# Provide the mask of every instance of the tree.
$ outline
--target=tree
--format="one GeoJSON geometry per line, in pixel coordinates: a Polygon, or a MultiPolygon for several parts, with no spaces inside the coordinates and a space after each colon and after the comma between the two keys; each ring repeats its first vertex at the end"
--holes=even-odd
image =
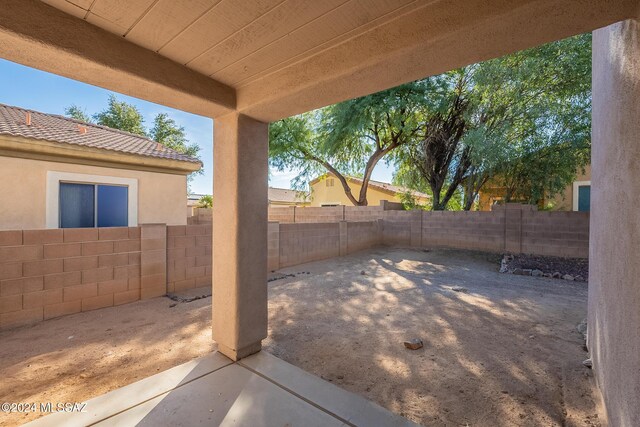
{"type": "MultiPolygon", "coordinates": [[[[124,101],[119,101],[112,93],[109,97],[108,108],[92,116],[98,124],[125,131],[149,138],[179,153],[200,159],[200,146],[195,143],[189,143],[184,127],[180,126],[165,113],[160,113],[155,116],[152,128],[147,132],[144,126],[144,119],[137,107],[124,101]]],[[[92,122],[84,110],[74,104],[65,109],[65,114],[73,118],[87,122],[92,122]]],[[[192,181],[195,175],[203,174],[205,170],[201,169],[188,175],[188,184],[192,181]]]]}
{"type": "Polygon", "coordinates": [[[77,120],[88,123],[92,122],[91,117],[86,114],[86,110],[82,109],[74,104],[70,106],[65,109],[65,114],[70,117],[77,120]]]}
{"type": "Polygon", "coordinates": [[[112,93],[108,101],[108,107],[104,110],[93,115],[97,124],[125,131],[143,136],[147,136],[144,126],[144,119],[138,108],[123,101],[119,101],[112,93]]]}
{"type": "Polygon", "coordinates": [[[424,134],[418,143],[410,146],[399,156],[400,166],[394,181],[423,191],[425,185],[429,187],[433,196],[433,210],[446,209],[457,189],[462,188],[464,192],[464,209],[471,209],[480,189],[491,179],[503,180],[508,188],[504,199],[509,201],[514,194],[526,194],[526,201],[533,202],[538,198],[558,191],[571,182],[578,168],[588,162],[590,146],[590,34],[585,34],[524,51],[429,78],[443,82],[434,102],[424,102],[424,134]]]}
{"type": "MultiPolygon", "coordinates": [[[[200,148],[198,144],[194,143],[189,143],[183,126],[178,126],[174,120],[170,118],[166,113],[160,113],[154,117],[154,125],[149,132],[149,137],[154,140],[182,154],[188,155],[192,157],[200,159],[200,148]]],[[[190,183],[196,175],[204,174],[204,168],[202,168],[188,175],[188,182],[190,183]]]]}
{"type": "Polygon", "coordinates": [[[341,103],[312,112],[271,123],[270,129],[269,150],[270,166],[282,171],[285,167],[300,170],[299,175],[294,180],[294,186],[300,187],[320,173],[330,172],[338,178],[346,195],[354,205],[364,206],[368,204],[366,195],[372,172],[378,162],[399,148],[412,142],[420,131],[420,125],[416,119],[416,114],[421,100],[429,89],[429,85],[422,82],[413,82],[385,91],[341,103]],[[362,186],[359,194],[354,195],[348,183],[347,175],[357,175],[362,177],[362,186]]]}
{"type": "Polygon", "coordinates": [[[212,208],[213,204],[213,197],[210,195],[203,195],[198,201],[197,207],[202,208],[212,208]]]}
{"type": "Polygon", "coordinates": [[[165,113],[160,113],[154,117],[154,125],[149,132],[149,137],[153,140],[162,144],[180,153],[199,158],[200,147],[196,144],[188,141],[184,127],[179,125],[165,113]]]}

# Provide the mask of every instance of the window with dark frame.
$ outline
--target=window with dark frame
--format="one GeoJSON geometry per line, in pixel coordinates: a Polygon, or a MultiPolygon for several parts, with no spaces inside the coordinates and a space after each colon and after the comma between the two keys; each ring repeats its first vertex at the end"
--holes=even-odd
{"type": "Polygon", "coordinates": [[[64,182],[60,182],[59,195],[59,228],[109,227],[128,226],[128,186],[64,182]]]}

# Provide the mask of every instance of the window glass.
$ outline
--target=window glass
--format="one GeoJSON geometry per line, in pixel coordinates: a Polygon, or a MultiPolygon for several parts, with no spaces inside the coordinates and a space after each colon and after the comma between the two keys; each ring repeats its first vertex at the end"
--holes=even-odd
{"type": "Polygon", "coordinates": [[[97,227],[107,227],[128,226],[128,188],[123,186],[97,185],[97,195],[98,201],[97,206],[97,227]]]}
{"type": "Polygon", "coordinates": [[[76,228],[95,227],[94,218],[94,185],[67,183],[60,183],[59,199],[60,225],[61,228],[76,228]]]}

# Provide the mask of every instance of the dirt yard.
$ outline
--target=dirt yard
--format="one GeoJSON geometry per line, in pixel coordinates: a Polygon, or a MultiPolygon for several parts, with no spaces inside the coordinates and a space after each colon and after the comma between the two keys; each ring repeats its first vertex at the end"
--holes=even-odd
{"type": "MultiPolygon", "coordinates": [[[[587,284],[550,279],[498,274],[498,257],[468,252],[435,250],[430,252],[401,249],[381,249],[281,270],[294,276],[269,282],[269,337],[265,342],[266,351],[426,426],[600,426],[592,394],[591,372],[580,364],[586,357],[576,326],[586,315],[587,284]],[[425,347],[416,351],[403,348],[403,340],[421,337],[425,347]]],[[[210,298],[176,304],[167,297],[74,315],[0,334],[0,402],[67,402],[82,401],[215,350],[210,337],[210,298]]],[[[38,416],[0,413],[0,425],[18,425],[38,416]]]]}

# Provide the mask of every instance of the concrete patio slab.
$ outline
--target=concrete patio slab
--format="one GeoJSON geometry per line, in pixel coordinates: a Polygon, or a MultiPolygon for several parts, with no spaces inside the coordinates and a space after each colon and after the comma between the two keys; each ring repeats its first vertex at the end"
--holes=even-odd
{"type": "Polygon", "coordinates": [[[350,424],[360,426],[402,426],[415,425],[404,418],[396,415],[360,396],[356,395],[327,382],[322,381],[322,386],[318,387],[318,377],[287,363],[268,353],[263,351],[240,361],[239,364],[285,388],[299,397],[307,401],[325,408],[331,408],[331,412],[350,424]]]}
{"type": "Polygon", "coordinates": [[[176,367],[88,401],[83,413],[57,413],[35,420],[28,426],[82,426],[91,425],[126,426],[139,425],[144,426],[217,425],[284,426],[412,426],[416,425],[354,394],[343,390],[264,352],[235,363],[216,352],[208,356],[176,367]]]}

